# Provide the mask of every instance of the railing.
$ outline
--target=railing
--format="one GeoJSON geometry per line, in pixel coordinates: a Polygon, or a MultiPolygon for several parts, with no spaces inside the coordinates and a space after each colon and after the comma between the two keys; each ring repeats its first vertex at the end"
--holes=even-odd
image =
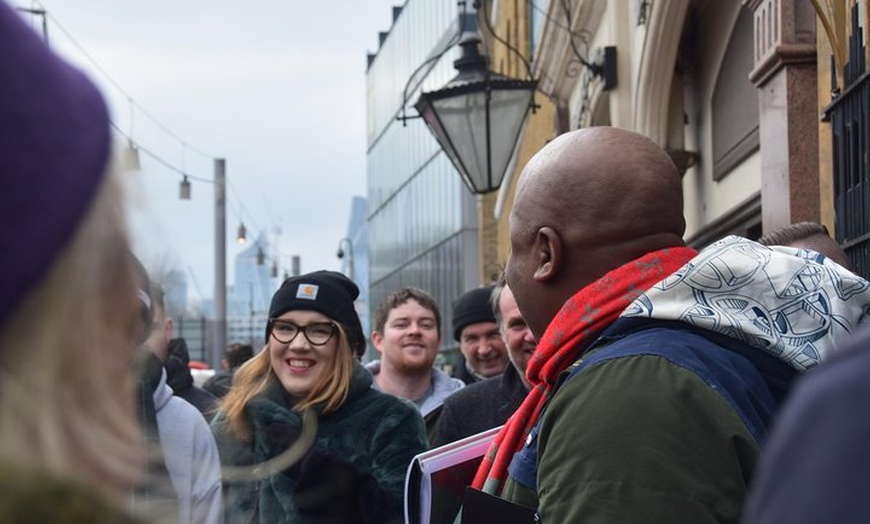
{"type": "Polygon", "coordinates": [[[852,9],[852,30],[849,42],[849,59],[844,68],[844,88],[840,91],[836,77],[836,68],[832,65],[832,92],[836,94],[834,100],[823,112],[823,119],[830,122],[833,140],[834,197],[836,222],[836,239],[842,246],[860,274],[866,277],[870,276],[870,177],[868,166],[868,156],[870,152],[870,82],[866,67],[865,48],[862,30],[859,24],[859,12],[856,4],[852,9]]]}

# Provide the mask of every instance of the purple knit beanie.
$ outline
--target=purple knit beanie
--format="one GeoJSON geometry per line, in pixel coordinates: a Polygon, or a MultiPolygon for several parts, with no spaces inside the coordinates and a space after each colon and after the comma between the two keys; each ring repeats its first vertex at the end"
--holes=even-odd
{"type": "Polygon", "coordinates": [[[110,133],[108,112],[104,101],[95,86],[80,72],[55,55],[10,6],[0,0],[0,144],[0,207],[5,222],[0,231],[0,323],[4,324],[29,291],[41,282],[59,254],[69,243],[91,204],[105,171],[110,152],[110,133]]]}

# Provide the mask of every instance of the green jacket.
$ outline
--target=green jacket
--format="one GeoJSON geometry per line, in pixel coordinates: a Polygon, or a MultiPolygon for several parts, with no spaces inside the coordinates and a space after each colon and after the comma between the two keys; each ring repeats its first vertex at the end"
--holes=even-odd
{"type": "MultiPolygon", "coordinates": [[[[740,352],[742,343],[689,327],[677,328],[648,321],[634,321],[626,334],[618,332],[627,322],[623,320],[598,348],[589,352],[563,374],[564,381],[551,398],[526,447],[514,458],[502,497],[538,510],[542,522],[706,524],[737,523],[772,415],[784,391],[772,391],[764,374],[740,352]]],[[[790,368],[768,361],[782,376],[781,384],[786,387],[794,373],[790,368]]]]}
{"type": "MultiPolygon", "coordinates": [[[[422,420],[416,408],[410,403],[372,389],[372,377],[356,363],[348,399],[339,409],[326,415],[319,414],[314,444],[300,461],[286,470],[256,482],[237,483],[225,482],[226,524],[257,522],[265,524],[312,522],[346,522],[389,523],[402,521],[404,482],[407,468],[413,456],[427,449],[422,420]]],[[[300,433],[301,416],[290,408],[295,402],[276,380],[265,392],[252,400],[245,408],[254,432],[253,442],[240,441],[226,431],[224,415],[220,412],[212,424],[224,466],[252,467],[278,455],[292,444],[300,433]]]]}
{"type": "MultiPolygon", "coordinates": [[[[709,245],[683,267],[641,293],[597,339],[580,342],[591,344],[551,395],[525,446],[512,458],[503,496],[536,508],[544,523],[737,523],[769,427],[795,376],[830,357],[859,328],[870,308],[870,283],[814,251],[763,245],[731,235],[709,245]]],[[[564,311],[577,325],[556,325],[554,333],[581,332],[602,305],[586,304],[587,312],[564,311]]]]}

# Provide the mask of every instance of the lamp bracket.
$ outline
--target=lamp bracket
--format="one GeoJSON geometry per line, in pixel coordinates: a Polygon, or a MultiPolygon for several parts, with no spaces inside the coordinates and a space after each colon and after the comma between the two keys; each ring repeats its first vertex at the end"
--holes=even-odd
{"type": "Polygon", "coordinates": [[[575,77],[579,72],[576,66],[581,65],[595,77],[600,78],[604,84],[602,89],[607,92],[617,86],[617,50],[615,46],[607,46],[595,49],[595,55],[590,62],[579,49],[575,41],[576,37],[588,50],[589,38],[589,33],[582,29],[578,34],[571,30],[573,16],[571,12],[571,0],[560,0],[565,15],[567,24],[566,29],[571,50],[574,56],[568,63],[567,77],[575,77]]]}
{"type": "Polygon", "coordinates": [[[682,149],[667,148],[666,151],[673,161],[676,166],[681,177],[685,174],[688,169],[698,164],[700,157],[699,153],[682,149]]]}
{"type": "MultiPolygon", "coordinates": [[[[522,63],[526,71],[528,80],[535,80],[530,62],[526,58],[518,49],[509,42],[497,34],[491,23],[490,14],[487,8],[487,1],[474,0],[473,7],[479,12],[484,23],[484,27],[493,39],[504,45],[506,49],[515,55],[522,63]]],[[[532,107],[536,106],[533,99],[532,107]]]]}
{"type": "Polygon", "coordinates": [[[440,51],[431,56],[418,66],[409,77],[403,89],[401,113],[396,116],[396,120],[401,121],[404,128],[407,126],[407,120],[422,118],[419,116],[408,116],[406,110],[407,103],[409,98],[409,89],[412,83],[417,82],[417,87],[423,80],[417,81],[418,75],[426,68],[426,74],[436,65],[443,55],[455,45],[460,39],[468,24],[468,16],[466,12],[466,4],[465,0],[459,0],[457,3],[461,12],[458,22],[458,30],[443,47],[440,51]]]}
{"type": "Polygon", "coordinates": [[[403,106],[401,114],[396,116],[396,120],[401,121],[403,127],[407,127],[407,121],[414,119],[423,118],[419,115],[407,115],[404,104],[403,106]]]}

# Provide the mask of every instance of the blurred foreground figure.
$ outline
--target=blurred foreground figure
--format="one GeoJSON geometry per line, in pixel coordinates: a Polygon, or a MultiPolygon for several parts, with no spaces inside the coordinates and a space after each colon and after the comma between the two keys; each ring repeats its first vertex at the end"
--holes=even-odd
{"type": "Polygon", "coordinates": [[[817,523],[864,524],[870,516],[870,499],[866,494],[870,483],[870,422],[867,413],[870,406],[870,331],[863,330],[837,358],[809,372],[794,390],[776,423],[751,490],[750,499],[743,522],[747,524],[806,524],[817,523]]]}
{"type": "Polygon", "coordinates": [[[142,465],[142,438],[135,416],[133,359],[136,342],[134,328],[141,311],[128,247],[119,182],[109,168],[110,130],[107,109],[100,94],[89,80],[56,56],[5,2],[0,1],[0,202],[5,223],[0,230],[0,456],[0,522],[124,523],[134,521],[123,512],[142,465]]]}
{"type": "Polygon", "coordinates": [[[857,327],[870,303],[870,283],[826,259],[796,257],[794,248],[767,247],[740,237],[728,236],[698,253],[685,246],[682,189],[678,171],[666,152],[644,136],[617,128],[597,127],[565,133],[549,143],[528,162],[519,180],[510,219],[511,252],[505,274],[518,306],[539,343],[526,371],[533,390],[498,435],[475,480],[475,486],[537,511],[543,522],[674,523],[737,523],[772,419],[796,374],[825,360],[857,327]]]}

